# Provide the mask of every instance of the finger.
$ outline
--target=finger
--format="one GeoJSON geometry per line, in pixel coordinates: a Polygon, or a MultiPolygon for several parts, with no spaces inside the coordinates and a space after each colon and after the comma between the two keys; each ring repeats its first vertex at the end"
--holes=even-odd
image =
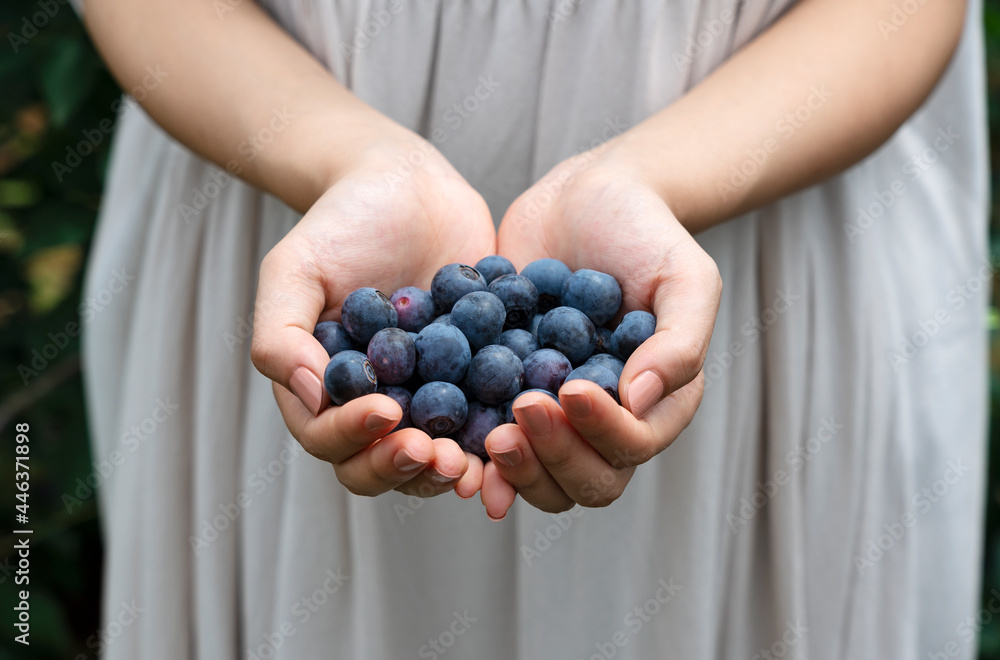
{"type": "Polygon", "coordinates": [[[542,465],[568,496],[574,501],[588,507],[606,506],[619,497],[630,479],[634,468],[615,469],[587,442],[581,437],[569,423],[559,405],[547,397],[539,396],[530,398],[522,397],[513,405],[514,414],[542,465]]]}
{"type": "Polygon", "coordinates": [[[479,457],[472,454],[466,453],[466,457],[468,461],[468,470],[457,482],[454,489],[457,495],[463,499],[469,499],[475,495],[482,487],[483,472],[484,467],[483,462],[479,457]]]}
{"type": "Polygon", "coordinates": [[[483,485],[481,492],[481,499],[490,518],[495,521],[503,520],[516,498],[516,492],[513,486],[506,482],[497,469],[495,464],[491,461],[484,466],[483,485]]]}
{"type": "Polygon", "coordinates": [[[437,438],[432,441],[435,454],[432,463],[410,481],[396,490],[421,497],[433,497],[454,489],[469,467],[468,457],[455,441],[449,438],[437,438]]]}
{"type": "Polygon", "coordinates": [[[315,325],[325,307],[325,295],[320,274],[310,266],[311,260],[303,255],[291,254],[292,248],[280,243],[262,260],[255,303],[251,353],[252,362],[261,373],[294,393],[312,415],[316,415],[330,403],[323,386],[323,376],[329,357],[323,347],[312,335],[315,325]]]}
{"type": "Polygon", "coordinates": [[[326,409],[318,416],[314,417],[292,393],[275,383],[273,387],[275,397],[286,425],[307,452],[316,457],[335,464],[340,463],[363,450],[376,440],[392,431],[402,417],[402,411],[398,404],[389,397],[379,394],[368,395],[349,402],[343,406],[326,409]]]}
{"type": "Polygon", "coordinates": [[[647,461],[671,444],[692,419],[701,401],[704,381],[702,373],[695,380],[664,398],[642,419],[637,419],[628,411],[620,406],[597,385],[588,381],[575,380],[565,383],[560,390],[559,395],[567,419],[572,426],[608,463],[617,468],[636,466],[647,461]]]}
{"type": "Polygon", "coordinates": [[[656,316],[656,332],[629,357],[620,379],[621,401],[636,418],[641,418],[663,397],[692,381],[701,370],[707,352],[719,306],[722,285],[715,262],[691,239],[671,250],[668,257],[668,272],[658,277],[654,283],[653,309],[656,316]]]}
{"type": "Polygon", "coordinates": [[[373,496],[384,493],[414,479],[419,470],[424,467],[435,457],[434,448],[429,438],[422,431],[412,428],[406,428],[388,435],[346,460],[333,466],[338,479],[350,491],[356,495],[373,496]]]}
{"type": "Polygon", "coordinates": [[[510,484],[525,501],[539,509],[551,513],[557,513],[571,508],[574,503],[542,465],[535,454],[528,439],[520,427],[515,424],[505,424],[492,431],[486,440],[486,446],[500,475],[510,484]]]}

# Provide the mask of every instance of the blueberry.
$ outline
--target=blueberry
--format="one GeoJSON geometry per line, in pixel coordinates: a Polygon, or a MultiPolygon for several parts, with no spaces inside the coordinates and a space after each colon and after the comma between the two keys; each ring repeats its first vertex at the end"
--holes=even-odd
{"type": "Polygon", "coordinates": [[[437,323],[450,325],[451,323],[450,317],[450,313],[446,313],[435,318],[432,322],[432,324],[437,323]]]}
{"type": "Polygon", "coordinates": [[[415,343],[417,355],[417,372],[426,381],[444,381],[452,383],[459,383],[467,372],[472,356],[469,342],[461,331],[451,325],[440,323],[433,323],[421,330],[415,343]]]}
{"type": "Polygon", "coordinates": [[[596,331],[592,322],[583,312],[569,307],[558,307],[547,313],[540,323],[537,332],[538,342],[541,347],[555,349],[564,354],[574,366],[583,363],[592,353],[596,344],[596,331]]]}
{"type": "Polygon", "coordinates": [[[501,335],[498,344],[510,349],[523,361],[526,357],[539,348],[536,340],[534,336],[531,332],[521,329],[512,329],[504,331],[501,335]]]}
{"type": "Polygon", "coordinates": [[[332,321],[319,322],[315,327],[313,335],[323,346],[327,351],[330,357],[342,351],[355,349],[353,341],[341,323],[332,321]]]}
{"type": "Polygon", "coordinates": [[[415,343],[406,331],[396,328],[385,328],[374,335],[369,343],[367,353],[368,358],[371,363],[379,382],[388,385],[397,385],[403,383],[412,376],[416,363],[415,343]]]}
{"type": "Polygon", "coordinates": [[[624,369],[624,363],[620,360],[612,355],[607,353],[593,354],[584,364],[594,364],[605,367],[612,371],[619,379],[624,369]]]}
{"type": "Polygon", "coordinates": [[[537,342],[537,329],[541,321],[544,317],[544,314],[536,314],[529,325],[528,329],[535,337],[537,342]]]}
{"type": "Polygon", "coordinates": [[[522,328],[529,326],[535,314],[538,306],[538,292],[532,281],[521,275],[512,274],[502,276],[490,283],[488,290],[500,299],[506,310],[505,329],[522,328]]]}
{"type": "Polygon", "coordinates": [[[530,393],[535,392],[545,394],[559,404],[559,400],[557,396],[551,392],[541,389],[529,389],[521,392],[512,400],[503,404],[500,408],[505,423],[517,423],[513,413],[512,407],[515,402],[524,395],[530,393]]]}
{"type": "Polygon", "coordinates": [[[410,411],[411,407],[412,395],[405,387],[395,386],[382,386],[381,383],[376,391],[393,399],[400,407],[402,411],[402,416],[398,424],[391,430],[394,431],[411,427],[412,423],[410,411]]]}
{"type": "Polygon", "coordinates": [[[647,339],[655,333],[656,320],[653,314],[643,311],[634,311],[626,314],[612,335],[610,352],[623,361],[627,361],[633,352],[647,339]]]}
{"type": "Polygon", "coordinates": [[[408,331],[407,333],[414,342],[415,342],[418,336],[419,336],[417,332],[408,331]]]}
{"type": "Polygon", "coordinates": [[[367,287],[358,289],[347,296],[343,303],[341,311],[342,323],[351,337],[360,347],[366,347],[372,336],[381,329],[389,327],[397,327],[397,314],[393,305],[384,293],[373,288],[367,287]]]}
{"type": "Polygon", "coordinates": [[[530,263],[521,271],[521,275],[532,281],[539,293],[539,311],[543,313],[561,305],[561,295],[564,282],[573,274],[568,267],[559,260],[548,258],[544,258],[530,263]]]}
{"type": "Polygon", "coordinates": [[[465,396],[455,384],[440,381],[426,383],[413,395],[410,411],[413,424],[433,438],[446,436],[461,428],[465,424],[468,413],[468,406],[465,396]]]}
{"type": "Polygon", "coordinates": [[[475,265],[475,269],[480,272],[488,284],[499,277],[509,274],[515,274],[517,271],[513,264],[506,258],[498,255],[492,255],[484,258],[475,265]]]}
{"type": "Polygon", "coordinates": [[[520,391],[523,383],[524,373],[522,362],[513,351],[503,346],[491,345],[480,350],[473,358],[469,367],[467,378],[467,384],[473,395],[481,402],[491,405],[498,405],[515,397],[520,391]]]}
{"type": "Polygon", "coordinates": [[[474,454],[485,462],[491,460],[485,449],[485,439],[492,430],[505,422],[503,414],[499,408],[485,405],[476,401],[469,403],[467,419],[465,423],[455,436],[455,440],[464,451],[474,454]]]}
{"type": "Polygon", "coordinates": [[[403,287],[394,292],[390,298],[398,317],[398,327],[411,332],[418,332],[431,322],[434,318],[434,302],[429,292],[423,290],[417,287],[403,287]]]}
{"type": "Polygon", "coordinates": [[[597,337],[597,342],[595,346],[595,354],[605,354],[610,352],[610,344],[613,331],[605,327],[596,327],[597,337]]]}
{"type": "Polygon", "coordinates": [[[467,265],[454,263],[442,267],[434,276],[431,286],[431,294],[435,303],[437,314],[449,313],[456,301],[466,294],[487,289],[487,283],[484,277],[475,269],[467,265]]]}
{"type": "Polygon", "coordinates": [[[541,389],[555,394],[573,368],[568,358],[557,350],[546,348],[531,353],[524,361],[524,387],[531,389],[541,389]]]}
{"type": "Polygon", "coordinates": [[[573,370],[566,378],[566,382],[577,379],[587,380],[596,383],[614,399],[617,403],[621,403],[618,392],[618,378],[609,368],[596,364],[585,364],[573,370]]]}
{"type": "Polygon", "coordinates": [[[499,340],[503,327],[505,315],[505,309],[503,304],[497,296],[489,292],[481,291],[467,294],[461,298],[454,304],[450,317],[451,325],[459,329],[467,337],[473,353],[488,345],[494,344],[499,340]]]}
{"type": "Polygon", "coordinates": [[[354,399],[375,392],[377,385],[377,378],[371,364],[363,353],[352,350],[346,350],[338,353],[331,358],[325,370],[324,377],[324,384],[327,392],[336,405],[342,405],[354,399]]]}
{"type": "Polygon", "coordinates": [[[580,269],[565,280],[561,293],[562,305],[577,309],[585,313],[596,326],[602,326],[615,317],[621,305],[622,297],[621,289],[615,278],[611,275],[588,269],[580,269]]]}

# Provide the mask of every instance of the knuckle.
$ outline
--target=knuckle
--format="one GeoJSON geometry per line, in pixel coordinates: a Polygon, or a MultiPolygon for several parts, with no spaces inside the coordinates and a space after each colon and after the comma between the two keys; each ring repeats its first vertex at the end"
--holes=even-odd
{"type": "Polygon", "coordinates": [[[603,508],[617,500],[623,493],[627,480],[621,478],[611,470],[603,473],[589,482],[581,490],[581,497],[577,500],[581,505],[592,508],[603,508]]]}
{"type": "Polygon", "coordinates": [[[708,348],[708,342],[707,338],[699,336],[692,336],[687,338],[675,347],[675,353],[684,373],[694,376],[700,371],[704,362],[708,348]]]}
{"type": "Polygon", "coordinates": [[[272,352],[268,343],[261,338],[257,332],[254,332],[251,344],[250,353],[251,363],[262,373],[266,374],[266,370],[271,360],[272,352]]]}

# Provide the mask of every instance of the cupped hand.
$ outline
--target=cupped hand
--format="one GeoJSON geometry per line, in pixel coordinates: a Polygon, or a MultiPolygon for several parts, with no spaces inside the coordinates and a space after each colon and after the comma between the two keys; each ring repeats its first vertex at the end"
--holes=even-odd
{"type": "Polygon", "coordinates": [[[321,383],[329,355],[312,334],[318,320],[339,320],[339,309],[345,297],[359,287],[375,287],[389,294],[401,286],[419,285],[427,288],[437,268],[451,262],[472,263],[495,251],[495,232],[489,211],[484,201],[428,142],[410,135],[373,146],[321,197],[261,262],[255,309],[251,357],[258,370],[272,380],[275,397],[288,429],[309,453],[333,464],[337,478],[354,494],[375,495],[394,489],[413,495],[432,496],[454,488],[462,497],[471,497],[480,489],[483,473],[482,461],[464,453],[452,439],[434,439],[414,428],[390,432],[402,416],[400,406],[387,396],[375,393],[339,406],[331,406],[321,383]]]}
{"type": "Polygon", "coordinates": [[[614,275],[623,289],[622,311],[647,310],[657,317],[656,333],[629,357],[619,382],[620,406],[595,384],[581,380],[569,381],[559,391],[560,404],[541,394],[522,395],[513,409],[518,424],[500,426],[485,442],[491,458],[481,495],[491,517],[502,517],[514,499],[514,490],[535,507],[555,513],[576,505],[605,506],[621,496],[637,465],[644,463],[668,446],[690,422],[702,398],[704,379],[701,371],[717,314],[722,284],[715,263],[676,219],[664,201],[634,172],[598,159],[578,157],[557,166],[511,205],[499,229],[498,250],[520,269],[533,260],[545,257],[560,259],[572,269],[588,268],[614,275]]]}

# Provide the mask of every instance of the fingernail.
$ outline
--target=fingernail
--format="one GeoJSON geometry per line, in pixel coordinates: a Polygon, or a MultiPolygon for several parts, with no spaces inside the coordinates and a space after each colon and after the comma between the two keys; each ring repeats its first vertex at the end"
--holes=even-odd
{"type": "Polygon", "coordinates": [[[495,449],[490,451],[490,453],[494,459],[509,467],[516,467],[522,461],[522,453],[516,446],[504,449],[495,449]]]}
{"type": "Polygon", "coordinates": [[[487,514],[490,519],[491,520],[495,522],[500,522],[504,520],[507,512],[505,511],[503,515],[499,518],[495,518],[487,512],[487,514]]]}
{"type": "Polygon", "coordinates": [[[365,426],[369,431],[374,432],[384,429],[388,431],[388,427],[391,422],[394,426],[397,421],[393,418],[389,417],[377,412],[372,412],[366,417],[365,426]]]}
{"type": "Polygon", "coordinates": [[[318,415],[323,407],[325,394],[322,383],[319,378],[305,367],[299,367],[293,373],[289,381],[290,388],[293,392],[314,416],[318,415]]]}
{"type": "Polygon", "coordinates": [[[514,408],[515,415],[519,422],[522,422],[528,433],[534,436],[543,437],[552,431],[552,424],[548,413],[543,405],[538,403],[528,403],[514,408]]]}
{"type": "Polygon", "coordinates": [[[398,451],[393,458],[393,463],[396,468],[403,472],[408,472],[416,470],[426,464],[426,461],[421,461],[414,458],[408,454],[405,450],[398,451]]]}
{"type": "Polygon", "coordinates": [[[627,396],[632,414],[637,418],[642,417],[661,397],[663,393],[663,383],[659,376],[652,371],[646,371],[635,377],[628,387],[627,396]]]}
{"type": "Polygon", "coordinates": [[[458,477],[448,476],[435,471],[429,472],[429,477],[434,481],[439,484],[445,484],[454,481],[458,479],[458,477]]]}
{"type": "Polygon", "coordinates": [[[590,415],[592,411],[592,407],[591,400],[588,394],[580,392],[566,393],[563,398],[565,403],[565,408],[572,416],[580,418],[586,417],[590,415]]]}

